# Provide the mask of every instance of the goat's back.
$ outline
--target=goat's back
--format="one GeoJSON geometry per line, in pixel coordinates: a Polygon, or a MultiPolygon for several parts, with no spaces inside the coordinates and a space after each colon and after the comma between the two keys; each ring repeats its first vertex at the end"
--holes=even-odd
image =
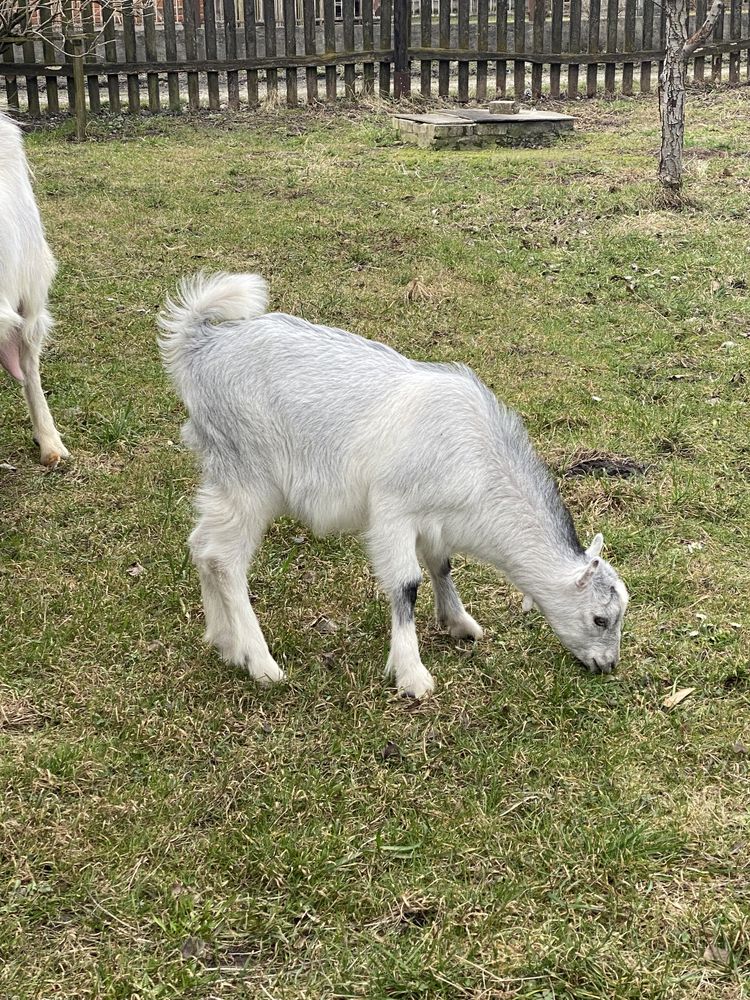
{"type": "Polygon", "coordinates": [[[200,455],[205,469],[215,478],[262,481],[281,491],[288,510],[322,531],[330,527],[356,528],[362,523],[372,489],[403,495],[456,490],[465,500],[466,482],[447,473],[485,451],[477,442],[486,435],[489,394],[465,368],[412,361],[387,346],[338,329],[315,325],[285,314],[269,314],[248,322],[229,323],[203,330],[183,359],[180,389],[190,414],[184,439],[200,455]]]}

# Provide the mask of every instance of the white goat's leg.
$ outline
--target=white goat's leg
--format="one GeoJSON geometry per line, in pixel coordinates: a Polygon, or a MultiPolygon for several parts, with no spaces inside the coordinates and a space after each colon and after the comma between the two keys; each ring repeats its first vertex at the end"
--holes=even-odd
{"type": "Polygon", "coordinates": [[[61,460],[69,457],[69,453],[63,444],[52,417],[41,384],[39,365],[41,349],[52,321],[45,311],[32,320],[25,322],[18,339],[19,364],[23,377],[23,389],[31,419],[35,439],[40,449],[41,463],[51,469],[55,468],[61,460]]]}
{"type": "Polygon", "coordinates": [[[200,575],[206,625],[205,639],[215,646],[226,661],[246,669],[253,678],[264,684],[284,680],[284,674],[271,655],[249,599],[247,583],[247,568],[262,540],[272,515],[262,502],[248,503],[247,495],[243,493],[242,507],[238,508],[236,500],[219,488],[203,486],[199,495],[198,506],[202,515],[190,538],[191,553],[200,575]]]}
{"type": "Polygon", "coordinates": [[[420,553],[429,572],[434,591],[436,619],[438,624],[446,628],[452,637],[461,639],[480,640],[484,634],[482,628],[465,609],[451,576],[451,564],[449,558],[437,556],[433,553],[420,549],[420,553]]]}
{"type": "Polygon", "coordinates": [[[403,524],[380,524],[368,533],[368,545],[374,570],[383,588],[389,593],[392,612],[392,628],[391,645],[386,668],[386,676],[393,677],[398,691],[408,697],[421,698],[430,694],[434,688],[433,678],[421,662],[414,619],[414,611],[421,573],[416,554],[416,534],[403,524]]]}

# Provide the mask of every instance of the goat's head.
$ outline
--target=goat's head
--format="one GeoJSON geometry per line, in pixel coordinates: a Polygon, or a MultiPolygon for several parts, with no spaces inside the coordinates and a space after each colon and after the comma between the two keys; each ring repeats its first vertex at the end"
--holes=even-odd
{"type": "Polygon", "coordinates": [[[574,574],[550,581],[534,599],[553,630],[564,645],[593,672],[611,673],[619,660],[622,625],[629,598],[627,589],[612,566],[599,556],[603,545],[603,535],[597,534],[587,550],[580,566],[574,574]]]}

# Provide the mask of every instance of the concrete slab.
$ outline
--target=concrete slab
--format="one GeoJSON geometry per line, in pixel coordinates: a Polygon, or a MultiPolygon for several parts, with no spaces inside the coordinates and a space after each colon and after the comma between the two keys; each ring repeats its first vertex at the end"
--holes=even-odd
{"type": "Polygon", "coordinates": [[[556,138],[564,131],[573,130],[574,120],[572,116],[551,112],[524,111],[516,114],[492,114],[486,110],[460,109],[424,114],[401,113],[394,115],[394,125],[398,130],[403,141],[415,144],[421,148],[452,149],[492,145],[515,146],[543,145],[556,138]]]}
{"type": "Polygon", "coordinates": [[[460,112],[446,111],[442,113],[447,116],[454,116],[477,123],[482,122],[495,122],[499,120],[526,121],[532,121],[536,122],[545,121],[553,122],[560,121],[574,121],[572,116],[546,111],[525,110],[510,114],[497,114],[484,109],[461,109],[460,112]]]}

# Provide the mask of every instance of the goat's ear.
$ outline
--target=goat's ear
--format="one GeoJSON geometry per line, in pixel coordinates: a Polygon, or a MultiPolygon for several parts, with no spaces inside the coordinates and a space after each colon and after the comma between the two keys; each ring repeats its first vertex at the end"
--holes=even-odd
{"type": "Polygon", "coordinates": [[[596,572],[600,565],[601,561],[598,557],[594,557],[590,561],[580,576],[577,578],[576,583],[577,588],[582,589],[586,587],[596,572]]]}
{"type": "Polygon", "coordinates": [[[586,551],[586,555],[591,559],[600,555],[604,542],[602,533],[597,533],[586,551]]]}

